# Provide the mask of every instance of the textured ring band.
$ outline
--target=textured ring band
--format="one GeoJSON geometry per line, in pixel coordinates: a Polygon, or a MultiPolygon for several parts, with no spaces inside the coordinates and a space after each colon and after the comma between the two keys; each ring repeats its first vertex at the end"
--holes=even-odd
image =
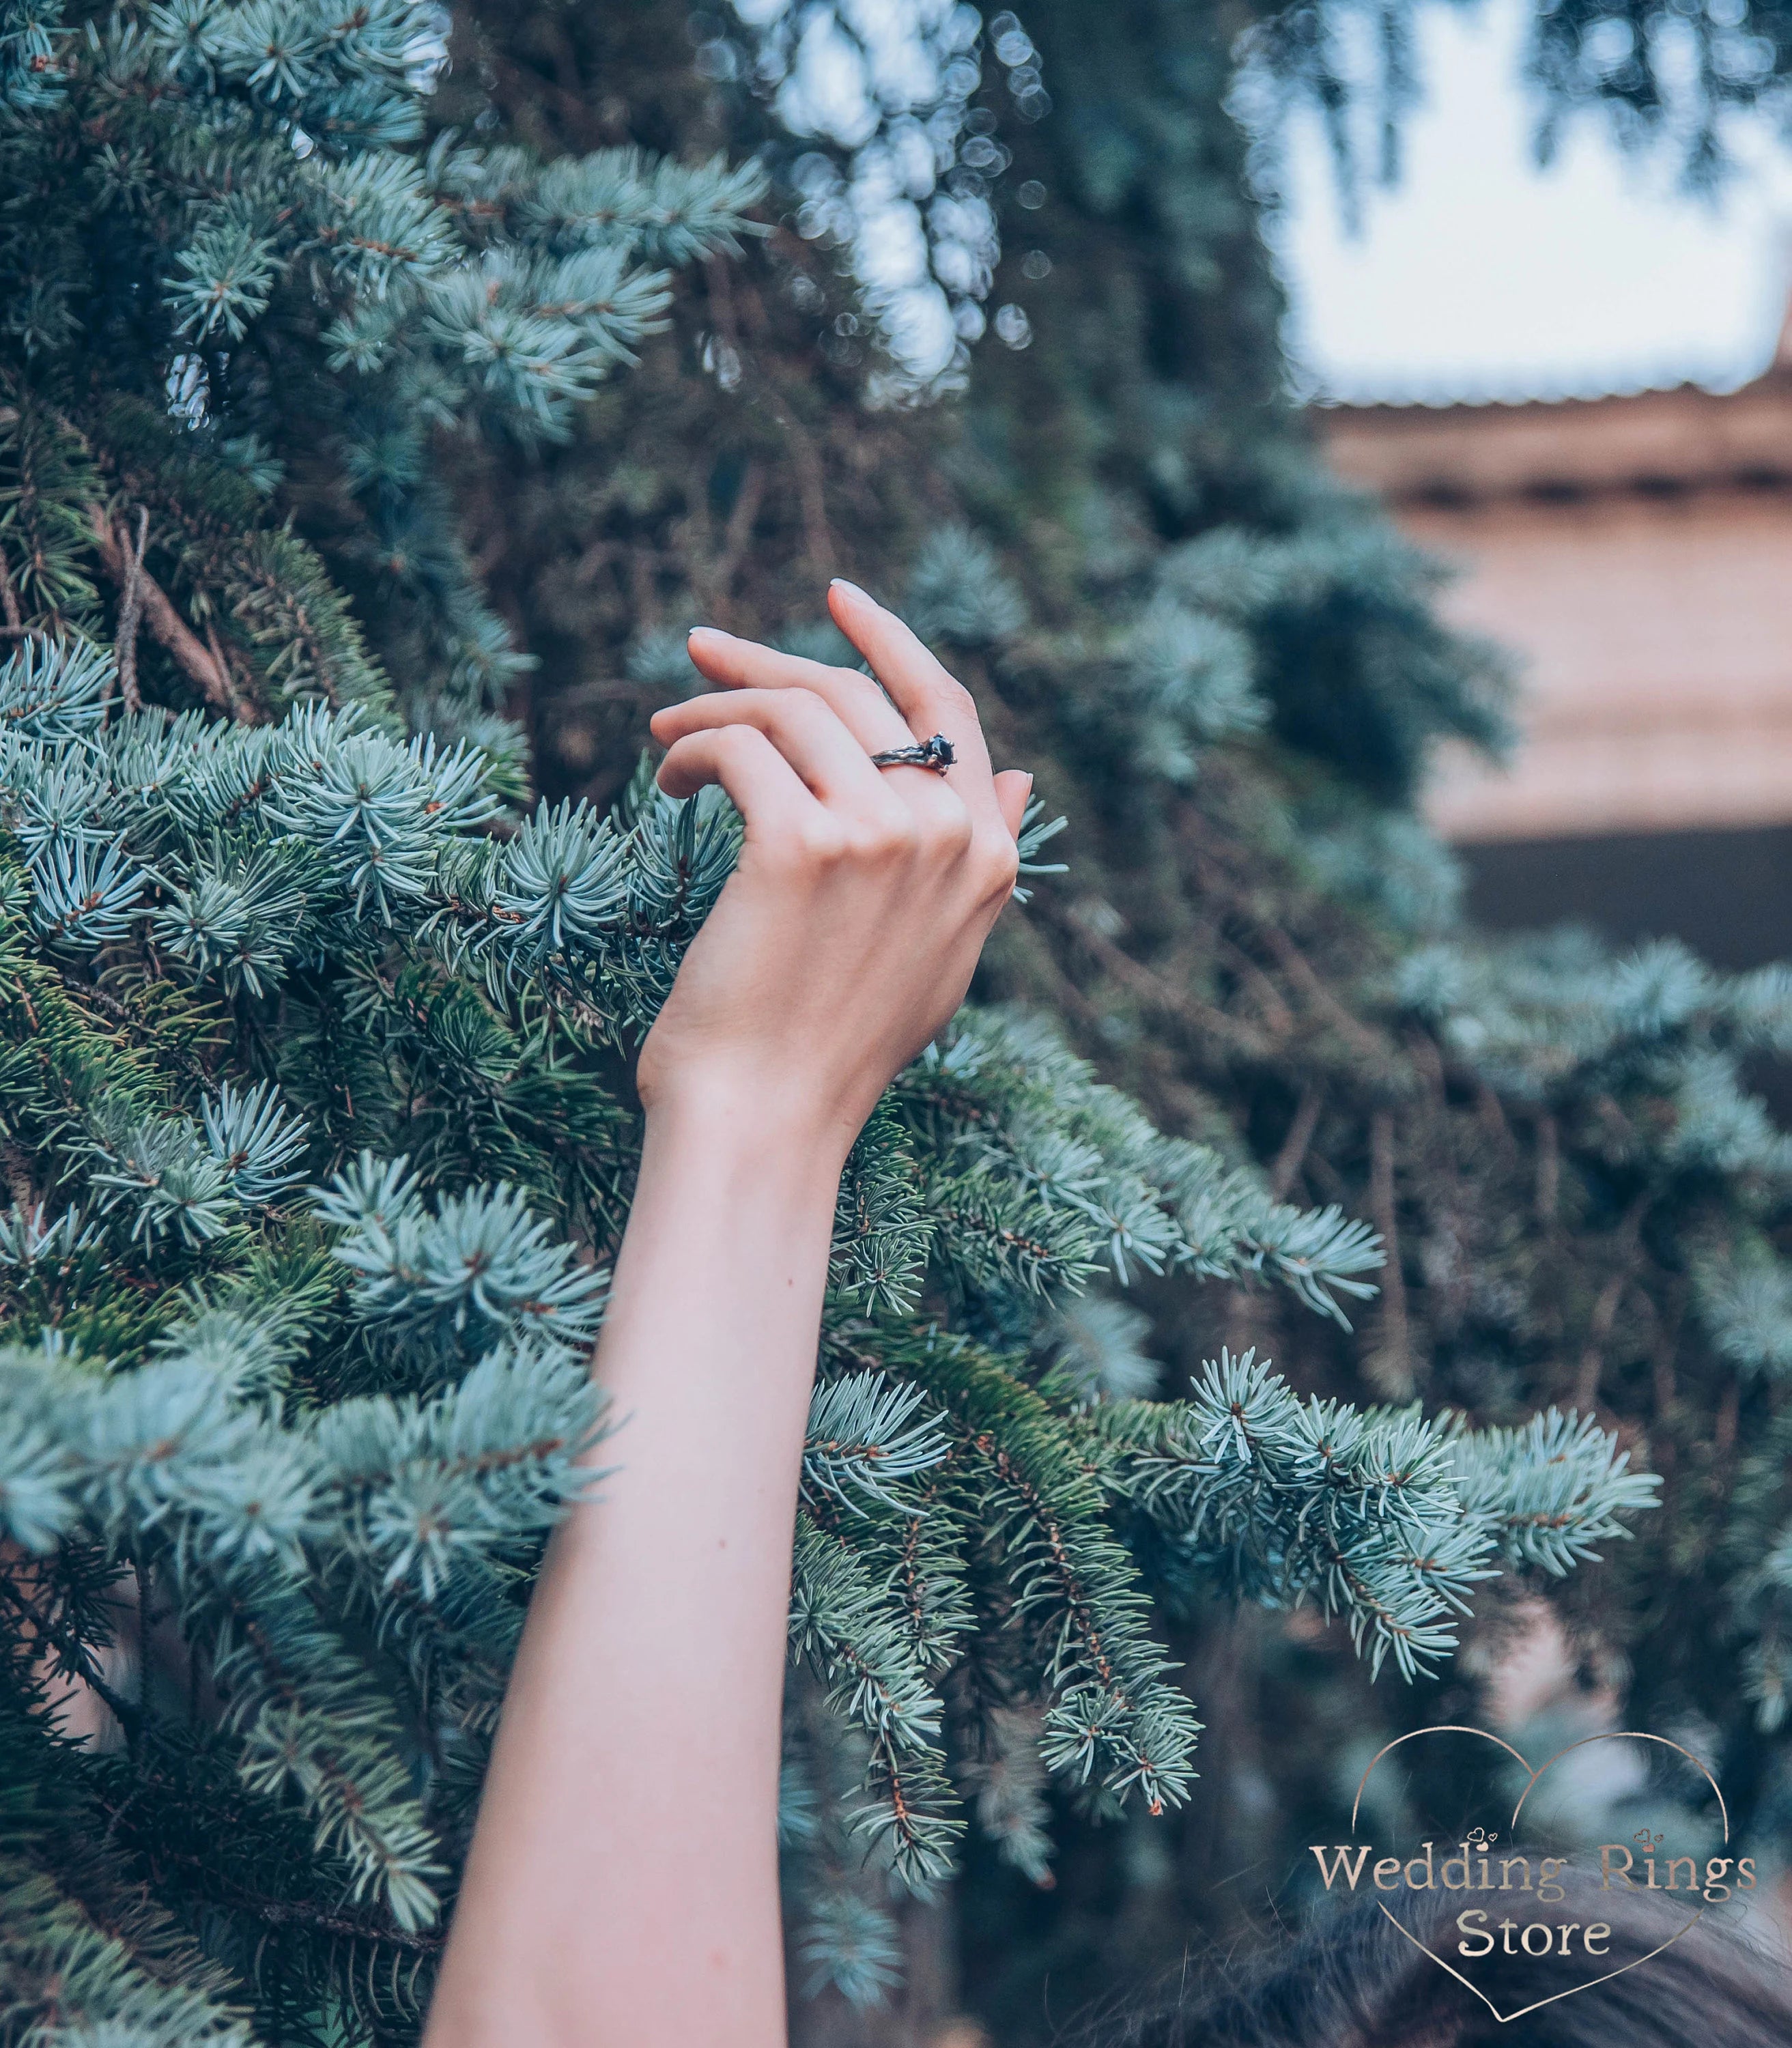
{"type": "Polygon", "coordinates": [[[881,769],[901,765],[911,765],[930,769],[943,776],[956,760],[953,743],[942,734],[936,733],[925,742],[871,754],[870,758],[874,766],[881,769]]]}

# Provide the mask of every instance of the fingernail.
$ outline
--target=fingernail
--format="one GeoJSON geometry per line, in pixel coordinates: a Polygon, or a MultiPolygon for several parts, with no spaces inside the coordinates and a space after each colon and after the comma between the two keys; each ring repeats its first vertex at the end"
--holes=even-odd
{"type": "Polygon", "coordinates": [[[838,588],[868,603],[875,603],[861,588],[845,578],[836,577],[830,580],[830,588],[838,588]]]}

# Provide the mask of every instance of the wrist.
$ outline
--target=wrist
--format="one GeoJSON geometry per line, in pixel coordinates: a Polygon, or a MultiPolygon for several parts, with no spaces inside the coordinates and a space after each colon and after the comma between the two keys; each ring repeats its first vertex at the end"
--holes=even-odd
{"type": "Polygon", "coordinates": [[[644,1158],[699,1154],[717,1177],[744,1181],[769,1193],[779,1190],[793,1197],[823,1194],[831,1210],[846,1158],[863,1119],[830,1109],[808,1092],[737,1076],[688,1073],[673,1085],[657,1088],[645,1100],[644,1158]]]}

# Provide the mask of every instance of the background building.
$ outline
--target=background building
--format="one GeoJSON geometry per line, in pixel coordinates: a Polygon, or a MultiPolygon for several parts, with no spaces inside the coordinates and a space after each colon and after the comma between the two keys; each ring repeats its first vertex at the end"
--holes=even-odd
{"type": "Polygon", "coordinates": [[[1578,917],[1619,937],[1675,932],[1719,964],[1743,965],[1792,952],[1792,322],[1769,370],[1744,388],[1724,394],[1689,386],[1622,396],[1521,403],[1336,405],[1317,414],[1334,465],[1346,478],[1383,493],[1406,531],[1462,572],[1445,606],[1457,623],[1503,642],[1521,661],[1520,747],[1504,772],[1463,758],[1450,763],[1431,797],[1435,823],[1464,853],[1475,909],[1488,921],[1506,926],[1578,917]]]}

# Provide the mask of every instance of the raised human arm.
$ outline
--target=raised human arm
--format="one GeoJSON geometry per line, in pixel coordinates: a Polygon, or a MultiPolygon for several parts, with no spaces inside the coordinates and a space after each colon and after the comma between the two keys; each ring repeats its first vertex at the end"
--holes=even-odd
{"type": "Polygon", "coordinates": [[[848,584],[834,585],[830,608],[885,685],[708,632],[692,636],[692,659],[723,690],[662,711],[654,729],[669,749],[659,780],[675,796],[720,782],[746,820],[741,862],[685,960],[638,1066],[646,1124],[639,1181],[594,1367],[619,1428],[599,1455],[617,1469],[555,1535],[537,1586],[510,1687],[426,2037],[426,2048],[778,2048],[785,2035],[774,1820],[792,1530],[836,1194],[847,1150],[886,1084],[951,1016],[1013,881],[1025,775],[992,776],[971,700],[901,623],[848,584]],[[941,731],[958,760],[945,779],[923,768],[875,769],[869,754],[941,731]]]}

